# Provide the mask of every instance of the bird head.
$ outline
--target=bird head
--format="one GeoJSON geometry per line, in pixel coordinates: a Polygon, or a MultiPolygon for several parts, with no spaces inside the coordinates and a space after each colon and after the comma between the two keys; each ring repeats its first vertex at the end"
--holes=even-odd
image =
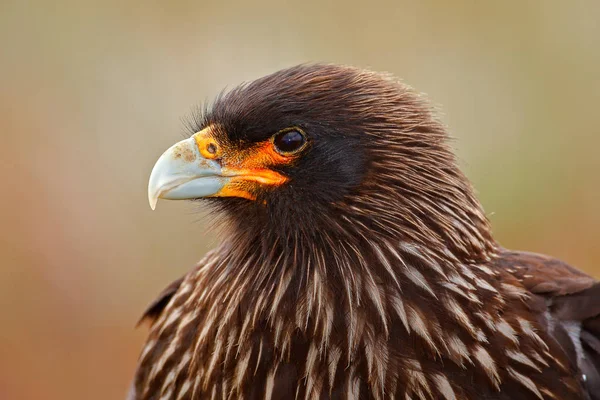
{"type": "MultiPolygon", "coordinates": [[[[245,230],[267,225],[287,236],[298,233],[311,235],[323,230],[347,233],[362,226],[371,233],[436,237],[443,241],[477,242],[488,224],[466,178],[462,175],[448,146],[446,130],[435,118],[426,102],[411,89],[388,76],[349,67],[317,64],[292,67],[240,86],[218,97],[212,107],[193,119],[191,137],[173,145],[159,158],[150,176],[148,192],[150,204],[153,209],[158,199],[203,199],[216,206],[245,230]],[[456,238],[444,238],[447,232],[456,233],[456,238]]],[[[467,243],[468,247],[481,243],[467,243]]]]}

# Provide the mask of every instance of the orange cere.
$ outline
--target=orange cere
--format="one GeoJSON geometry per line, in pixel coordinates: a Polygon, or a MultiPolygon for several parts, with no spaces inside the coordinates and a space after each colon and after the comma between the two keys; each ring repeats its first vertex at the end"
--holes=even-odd
{"type": "MultiPolygon", "coordinates": [[[[217,197],[239,197],[251,200],[256,200],[256,196],[253,193],[257,185],[278,186],[286,182],[288,178],[270,168],[277,165],[286,165],[291,163],[296,157],[285,156],[278,153],[274,150],[273,145],[270,141],[265,141],[249,149],[241,151],[237,150],[233,150],[230,146],[223,146],[218,150],[221,157],[222,167],[221,172],[224,177],[229,177],[228,183],[217,193],[212,196],[217,197]]],[[[201,144],[205,145],[204,140],[201,144]]]]}
{"type": "Polygon", "coordinates": [[[223,159],[223,175],[228,176],[234,176],[236,180],[250,181],[268,185],[280,185],[286,182],[288,178],[269,168],[276,165],[286,165],[292,162],[294,157],[283,156],[275,151],[271,142],[267,141],[260,144],[252,148],[235,154],[231,154],[223,159]]]}

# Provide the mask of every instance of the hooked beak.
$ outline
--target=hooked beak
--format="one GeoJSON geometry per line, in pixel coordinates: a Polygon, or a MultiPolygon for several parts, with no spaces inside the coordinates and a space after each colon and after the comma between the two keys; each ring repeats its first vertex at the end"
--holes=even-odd
{"type": "Polygon", "coordinates": [[[150,206],[153,211],[159,198],[168,199],[188,199],[211,196],[217,194],[226,184],[231,177],[223,176],[220,164],[216,161],[204,157],[200,154],[195,138],[191,137],[173,145],[163,153],[154,166],[149,179],[148,196],[150,206]]]}

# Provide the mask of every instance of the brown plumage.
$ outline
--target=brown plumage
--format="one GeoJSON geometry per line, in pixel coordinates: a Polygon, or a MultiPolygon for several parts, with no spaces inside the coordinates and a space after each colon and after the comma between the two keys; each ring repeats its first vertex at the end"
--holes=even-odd
{"type": "MultiPolygon", "coordinates": [[[[488,220],[448,146],[446,132],[420,95],[390,77],[353,68],[328,65],[303,65],[272,74],[220,96],[211,109],[193,119],[191,126],[199,151],[228,183],[199,197],[219,215],[224,240],[188,274],[168,287],[143,315],[152,325],[130,393],[130,399],[447,399],[600,399],[600,286],[594,279],[550,257],[505,250],[493,239],[488,220]]],[[[168,194],[164,186],[150,197],[193,198],[190,194],[168,194]]],[[[177,147],[174,159],[186,158],[186,153],[177,147]]]]}

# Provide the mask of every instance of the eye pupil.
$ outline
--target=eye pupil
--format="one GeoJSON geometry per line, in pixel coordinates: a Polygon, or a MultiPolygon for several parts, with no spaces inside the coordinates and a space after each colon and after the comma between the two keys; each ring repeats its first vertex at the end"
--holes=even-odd
{"type": "Polygon", "coordinates": [[[207,151],[211,154],[215,154],[217,150],[217,148],[215,144],[213,143],[209,143],[207,147],[207,151]]]}
{"type": "Polygon", "coordinates": [[[292,153],[302,148],[306,141],[304,134],[297,130],[292,130],[284,132],[277,133],[274,139],[274,144],[277,150],[281,153],[292,153]]]}

